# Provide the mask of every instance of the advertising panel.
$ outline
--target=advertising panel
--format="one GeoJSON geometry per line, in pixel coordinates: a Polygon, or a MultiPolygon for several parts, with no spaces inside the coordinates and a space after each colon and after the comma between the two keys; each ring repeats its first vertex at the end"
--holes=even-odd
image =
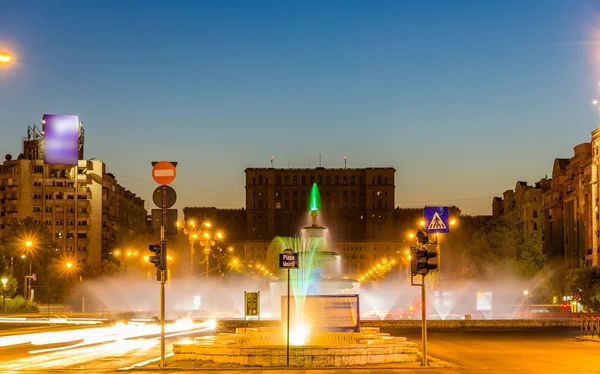
{"type": "MultiPolygon", "coordinates": [[[[296,324],[303,324],[310,327],[312,331],[359,331],[359,295],[313,295],[315,296],[297,297],[292,296],[290,302],[290,328],[293,330],[296,324]],[[302,314],[297,316],[297,312],[302,314]]],[[[287,295],[282,296],[282,321],[285,321],[287,317],[287,295]]]]}
{"type": "Polygon", "coordinates": [[[78,163],[79,145],[79,118],[75,115],[63,115],[45,114],[42,120],[44,137],[44,161],[46,164],[75,165],[78,163]]]}

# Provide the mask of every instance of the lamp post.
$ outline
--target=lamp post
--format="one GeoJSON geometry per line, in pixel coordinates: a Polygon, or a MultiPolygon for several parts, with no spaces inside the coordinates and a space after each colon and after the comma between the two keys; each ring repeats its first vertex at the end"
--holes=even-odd
{"type": "MultiPolygon", "coordinates": [[[[70,272],[77,269],[71,261],[69,261],[64,264],[67,271],[68,272],[70,272]]],[[[81,312],[84,313],[85,311],[85,297],[83,293],[83,289],[81,289],[82,294],[81,299],[81,312]]],[[[83,281],[83,276],[79,274],[79,277],[80,289],[83,281]]]]}
{"type": "Polygon", "coordinates": [[[29,299],[31,294],[31,279],[33,279],[32,270],[32,254],[33,242],[30,240],[26,240],[25,243],[25,248],[28,253],[29,257],[29,275],[25,275],[25,282],[24,291],[25,295],[24,295],[26,299],[29,299]]]}
{"type": "MultiPolygon", "coordinates": [[[[183,224],[184,226],[183,230],[184,234],[188,235],[190,246],[190,278],[192,278],[194,273],[195,251],[194,245],[194,241],[197,240],[201,232],[202,226],[198,227],[193,219],[183,224]]],[[[206,223],[202,224],[205,226],[210,227],[210,223],[206,223]]],[[[177,227],[181,226],[179,222],[177,222],[177,227]]]]}
{"type": "Polygon", "coordinates": [[[8,279],[6,278],[2,278],[1,280],[3,287],[3,306],[4,314],[6,314],[6,292],[8,279]]]}
{"type": "MultiPolygon", "coordinates": [[[[204,248],[205,256],[206,278],[208,281],[210,268],[209,267],[209,256],[211,251],[211,247],[215,245],[216,243],[214,239],[209,232],[204,232],[201,239],[200,243],[204,248]]],[[[222,239],[223,236],[221,232],[216,233],[216,238],[221,239],[222,239]]]]}
{"type": "Polygon", "coordinates": [[[234,250],[234,248],[230,246],[225,250],[227,251],[223,251],[223,248],[219,247],[218,246],[219,253],[217,254],[213,254],[213,256],[218,262],[217,269],[220,277],[222,274],[221,267],[222,269],[222,261],[225,256],[229,253],[232,253],[234,250]]]}

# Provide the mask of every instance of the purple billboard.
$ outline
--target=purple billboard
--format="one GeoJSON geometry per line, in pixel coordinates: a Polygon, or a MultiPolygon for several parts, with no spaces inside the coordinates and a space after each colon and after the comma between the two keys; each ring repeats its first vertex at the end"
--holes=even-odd
{"type": "Polygon", "coordinates": [[[63,115],[45,114],[42,121],[44,138],[44,162],[47,164],[56,164],[75,165],[78,163],[79,131],[79,118],[75,115],[63,115]]]}

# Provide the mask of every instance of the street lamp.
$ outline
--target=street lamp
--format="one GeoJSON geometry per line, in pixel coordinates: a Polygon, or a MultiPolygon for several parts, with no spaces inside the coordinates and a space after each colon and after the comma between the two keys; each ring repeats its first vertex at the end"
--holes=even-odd
{"type": "Polygon", "coordinates": [[[3,304],[4,314],[6,314],[6,292],[8,279],[6,278],[2,278],[1,280],[3,287],[3,304]]]}
{"type": "MultiPolygon", "coordinates": [[[[197,224],[194,220],[190,220],[178,226],[183,226],[183,232],[188,236],[190,244],[190,277],[192,277],[194,273],[194,265],[196,258],[195,254],[194,241],[199,240],[200,245],[204,247],[206,267],[206,277],[208,280],[209,266],[209,261],[210,247],[215,245],[215,242],[212,238],[212,234],[207,230],[213,226],[210,222],[206,221],[201,224],[197,224]]],[[[215,234],[216,239],[220,240],[224,237],[220,231],[215,234]]]]}
{"type": "Polygon", "coordinates": [[[12,59],[12,56],[10,54],[6,53],[0,52],[0,63],[10,63],[12,59]]]}
{"type": "Polygon", "coordinates": [[[195,253],[194,242],[198,237],[201,231],[201,227],[197,227],[194,220],[189,220],[186,225],[184,221],[184,226],[183,230],[184,234],[188,235],[190,246],[190,277],[193,277],[194,271],[195,253]]]}
{"type": "MultiPolygon", "coordinates": [[[[210,233],[206,232],[203,234],[203,238],[200,242],[200,243],[204,248],[205,256],[206,278],[208,281],[209,275],[209,256],[211,249],[211,247],[215,245],[215,242],[211,236],[210,233]]],[[[219,239],[222,238],[222,234],[218,232],[217,236],[219,239]]]]}
{"type": "MultiPolygon", "coordinates": [[[[26,240],[24,244],[25,245],[25,249],[27,252],[29,256],[29,275],[25,275],[25,298],[29,300],[31,293],[31,279],[33,279],[34,278],[32,274],[32,251],[34,248],[34,244],[32,240],[26,240]]],[[[22,256],[22,258],[26,258],[24,257],[22,256]]]]}
{"type": "MultiPolygon", "coordinates": [[[[66,270],[66,271],[70,273],[72,271],[78,271],[77,267],[70,261],[68,261],[64,263],[66,270]]],[[[85,311],[85,297],[83,293],[83,289],[81,289],[82,294],[81,299],[81,312],[84,313],[85,311]]],[[[83,276],[79,274],[79,277],[80,289],[83,281],[83,276]]]]}
{"type": "MultiPolygon", "coordinates": [[[[221,270],[223,257],[224,258],[227,254],[228,252],[231,253],[234,251],[234,247],[228,247],[224,252],[222,247],[218,247],[219,253],[217,254],[213,254],[213,256],[218,262],[218,267],[217,265],[219,275],[221,276],[222,274],[221,270]]],[[[222,233],[218,233],[217,235],[219,238],[219,234],[220,234],[220,238],[222,238],[222,233]]]]}

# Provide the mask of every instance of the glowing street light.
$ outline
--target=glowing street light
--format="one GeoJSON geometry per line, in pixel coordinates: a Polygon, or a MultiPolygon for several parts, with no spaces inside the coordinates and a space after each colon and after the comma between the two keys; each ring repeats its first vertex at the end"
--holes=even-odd
{"type": "Polygon", "coordinates": [[[71,262],[67,262],[65,265],[67,269],[71,269],[73,265],[71,262]]]}
{"type": "Polygon", "coordinates": [[[31,279],[33,279],[32,270],[32,253],[31,253],[34,248],[34,244],[33,240],[29,239],[27,239],[24,244],[25,245],[25,249],[28,253],[29,257],[29,275],[25,275],[25,298],[29,300],[31,293],[31,279]]]}
{"type": "Polygon", "coordinates": [[[5,53],[0,52],[0,63],[7,63],[11,62],[12,58],[11,54],[5,53]]]}

